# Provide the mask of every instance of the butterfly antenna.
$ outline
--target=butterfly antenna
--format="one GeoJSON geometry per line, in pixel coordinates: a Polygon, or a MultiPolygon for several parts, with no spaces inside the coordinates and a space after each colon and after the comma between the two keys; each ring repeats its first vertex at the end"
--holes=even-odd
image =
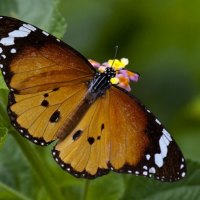
{"type": "Polygon", "coordinates": [[[116,45],[115,48],[115,52],[113,60],[111,67],[112,67],[115,61],[118,51],[118,45],[116,45]]]}

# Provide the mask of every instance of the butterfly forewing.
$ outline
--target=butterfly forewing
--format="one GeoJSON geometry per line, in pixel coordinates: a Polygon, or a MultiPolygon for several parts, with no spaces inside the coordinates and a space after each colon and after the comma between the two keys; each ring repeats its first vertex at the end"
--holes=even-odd
{"type": "Polygon", "coordinates": [[[3,75],[8,87],[10,88],[8,112],[12,123],[22,135],[29,139],[36,144],[44,145],[57,138],[56,133],[62,126],[64,121],[68,120],[76,107],[78,106],[84,97],[87,89],[87,82],[92,78],[95,71],[84,57],[66,44],[47,33],[27,23],[8,17],[0,17],[0,65],[3,75]]]}
{"type": "Polygon", "coordinates": [[[11,89],[23,94],[37,92],[63,86],[67,84],[71,85],[78,82],[79,83],[91,79],[94,72],[87,60],[81,56],[78,52],[59,40],[45,32],[29,24],[7,17],[0,18],[0,33],[1,63],[1,68],[7,84],[11,89]]]}

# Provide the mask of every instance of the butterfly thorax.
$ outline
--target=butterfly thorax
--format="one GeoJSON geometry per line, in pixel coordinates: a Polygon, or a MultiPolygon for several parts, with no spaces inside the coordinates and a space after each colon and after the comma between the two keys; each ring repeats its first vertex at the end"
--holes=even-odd
{"type": "Polygon", "coordinates": [[[111,78],[115,77],[116,73],[115,70],[109,67],[107,67],[103,73],[97,72],[94,77],[90,82],[89,84],[88,95],[89,99],[91,102],[91,103],[95,101],[96,99],[106,93],[104,92],[113,84],[110,81],[111,78]]]}

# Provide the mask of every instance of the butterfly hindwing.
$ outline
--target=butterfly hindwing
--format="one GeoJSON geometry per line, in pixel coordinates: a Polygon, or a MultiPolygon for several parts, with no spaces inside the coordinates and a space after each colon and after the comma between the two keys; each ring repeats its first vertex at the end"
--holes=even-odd
{"type": "Polygon", "coordinates": [[[66,116],[70,117],[70,116],[73,111],[81,102],[87,90],[87,82],[92,78],[95,71],[87,60],[76,51],[69,46],[53,36],[42,30],[22,21],[8,17],[0,17],[0,66],[6,83],[10,90],[8,108],[8,112],[12,123],[22,135],[29,139],[33,142],[37,144],[43,145],[47,144],[56,138],[56,130],[62,127],[63,121],[66,116]],[[62,120],[51,123],[56,117],[60,117],[62,120]]]}
{"type": "Polygon", "coordinates": [[[108,106],[108,100],[109,96],[107,94],[104,99],[99,99],[93,104],[91,106],[83,118],[80,122],[71,133],[64,140],[57,144],[53,151],[53,155],[55,159],[60,165],[64,169],[70,173],[78,177],[92,178],[108,173],[109,169],[107,163],[109,160],[109,146],[110,144],[109,131],[106,126],[109,125],[108,118],[106,118],[108,106]]]}
{"type": "Polygon", "coordinates": [[[72,133],[54,147],[53,153],[54,159],[59,163],[61,167],[77,177],[94,178],[106,174],[110,170],[121,173],[126,173],[151,177],[152,176],[162,181],[176,181],[185,175],[186,171],[185,162],[181,152],[172,138],[152,113],[142,106],[138,100],[127,92],[120,88],[112,87],[106,94],[106,95],[98,99],[91,107],[72,133]]]}

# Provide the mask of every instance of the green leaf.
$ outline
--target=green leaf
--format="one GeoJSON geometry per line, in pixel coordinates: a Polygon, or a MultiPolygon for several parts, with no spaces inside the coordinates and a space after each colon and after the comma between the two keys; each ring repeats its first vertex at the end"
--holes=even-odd
{"type": "Polygon", "coordinates": [[[21,196],[20,195],[29,197],[29,198],[33,197],[33,198],[37,196],[39,190],[41,189],[37,179],[36,174],[33,173],[33,170],[23,155],[21,151],[19,146],[12,137],[8,133],[7,140],[7,141],[3,147],[0,152],[0,161],[1,159],[0,166],[0,196],[1,198],[3,194],[5,195],[3,199],[18,199],[17,196],[21,196]],[[11,198],[7,198],[11,196],[11,195],[16,197],[11,198]],[[34,190],[32,189],[34,184],[34,190]]]}
{"type": "Polygon", "coordinates": [[[8,89],[4,81],[1,71],[0,72],[0,89],[8,89]]]}
{"type": "Polygon", "coordinates": [[[60,14],[58,10],[58,5],[59,1],[57,0],[37,0],[33,1],[21,0],[8,0],[1,3],[0,11],[1,15],[5,15],[14,17],[33,24],[47,31],[60,38],[62,37],[66,29],[66,24],[64,19],[60,14]]]}
{"type": "Polygon", "coordinates": [[[188,167],[188,173],[187,177],[182,180],[178,182],[172,183],[165,183],[143,177],[135,177],[127,176],[126,179],[126,190],[123,197],[120,199],[132,200],[136,199],[137,200],[155,200],[159,199],[166,200],[189,200],[187,199],[193,200],[197,200],[200,196],[200,164],[191,161],[187,161],[188,167]]]}
{"type": "Polygon", "coordinates": [[[10,121],[8,117],[7,110],[7,103],[8,93],[8,89],[0,89],[0,127],[7,127],[7,128],[11,127],[10,121]]]}
{"type": "Polygon", "coordinates": [[[103,199],[110,200],[116,200],[121,198],[124,192],[125,187],[123,179],[123,176],[122,176],[118,174],[110,173],[109,175],[102,177],[99,178],[95,180],[87,180],[86,183],[86,191],[85,198],[83,199],[90,200],[94,200],[92,199],[99,200],[105,200],[103,199]]]}
{"type": "Polygon", "coordinates": [[[30,200],[29,198],[20,193],[8,186],[0,182],[0,200],[10,199],[21,200],[30,200]]]}
{"type": "Polygon", "coordinates": [[[5,127],[0,127],[0,149],[4,143],[5,142],[8,131],[9,130],[5,127]]]}

